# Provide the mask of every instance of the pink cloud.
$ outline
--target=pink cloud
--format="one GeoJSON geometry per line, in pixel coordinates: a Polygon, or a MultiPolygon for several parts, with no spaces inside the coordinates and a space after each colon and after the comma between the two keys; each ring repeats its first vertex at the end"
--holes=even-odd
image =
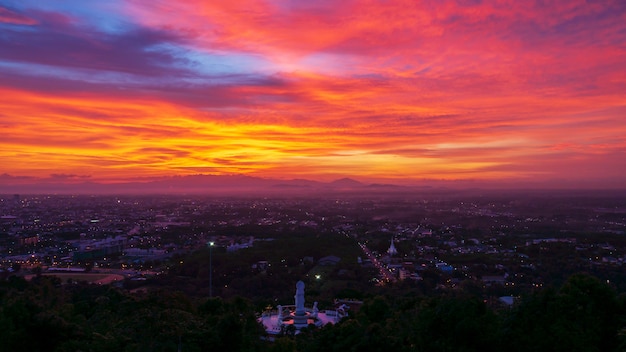
{"type": "Polygon", "coordinates": [[[36,20],[27,16],[20,14],[9,9],[4,7],[0,6],[0,23],[6,23],[20,25],[33,25],[38,24],[36,20]]]}

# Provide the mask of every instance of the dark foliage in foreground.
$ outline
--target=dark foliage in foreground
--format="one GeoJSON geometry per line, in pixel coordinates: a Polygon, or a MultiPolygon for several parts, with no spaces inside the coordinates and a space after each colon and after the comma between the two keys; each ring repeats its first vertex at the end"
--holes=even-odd
{"type": "Polygon", "coordinates": [[[254,310],[246,300],[238,298],[225,302],[218,298],[195,302],[180,294],[164,291],[135,294],[127,294],[113,288],[93,285],[61,285],[58,279],[43,276],[28,283],[15,277],[4,283],[0,290],[0,338],[2,351],[176,351],[180,343],[184,351],[207,351],[212,350],[235,351],[255,351],[263,347],[259,337],[263,331],[257,323],[254,310]]]}
{"type": "Polygon", "coordinates": [[[474,296],[459,293],[429,297],[418,296],[390,297],[377,296],[366,300],[359,312],[336,325],[307,330],[296,336],[282,336],[272,343],[261,340],[262,330],[256,320],[254,306],[244,298],[234,298],[227,301],[217,298],[194,301],[179,293],[164,291],[131,294],[114,288],[84,284],[62,285],[58,278],[40,277],[28,282],[14,276],[0,284],[0,351],[175,351],[181,346],[183,351],[384,351],[622,351],[626,346],[624,335],[626,323],[625,300],[608,285],[589,275],[576,274],[558,289],[547,289],[526,295],[513,308],[495,307],[474,296]]]}

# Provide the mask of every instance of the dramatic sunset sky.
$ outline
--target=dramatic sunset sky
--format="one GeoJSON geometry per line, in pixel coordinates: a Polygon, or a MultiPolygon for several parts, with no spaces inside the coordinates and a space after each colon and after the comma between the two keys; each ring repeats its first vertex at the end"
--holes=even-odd
{"type": "Polygon", "coordinates": [[[626,0],[557,0],[491,1],[301,0],[173,1],[0,0],[0,182],[114,182],[156,179],[175,175],[234,174],[283,179],[300,178],[327,181],[346,176],[360,180],[406,184],[437,180],[601,188],[626,188],[626,0]]]}

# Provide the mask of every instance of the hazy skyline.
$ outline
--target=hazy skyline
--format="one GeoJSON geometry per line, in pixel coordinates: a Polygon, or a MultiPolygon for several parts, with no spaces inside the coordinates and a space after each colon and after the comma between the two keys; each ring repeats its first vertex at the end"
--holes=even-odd
{"type": "Polygon", "coordinates": [[[626,189],[626,1],[412,1],[151,1],[2,1],[0,5],[0,182],[5,184],[31,182],[127,182],[197,174],[238,175],[280,179],[303,178],[325,182],[347,176],[363,181],[409,184],[432,180],[486,182],[507,185],[626,189]]]}

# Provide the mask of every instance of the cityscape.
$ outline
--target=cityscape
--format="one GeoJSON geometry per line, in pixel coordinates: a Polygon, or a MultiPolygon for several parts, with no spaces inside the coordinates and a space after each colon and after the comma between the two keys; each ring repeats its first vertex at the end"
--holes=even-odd
{"type": "MultiPolygon", "coordinates": [[[[382,285],[400,280],[423,280],[421,273],[435,273],[448,279],[438,282],[437,287],[451,289],[469,279],[505,286],[514,294],[560,279],[539,268],[552,251],[567,253],[567,265],[575,269],[618,274],[614,284],[620,284],[619,269],[626,260],[626,242],[622,241],[625,229],[626,205],[620,195],[584,192],[535,194],[523,196],[515,192],[452,192],[443,190],[429,192],[422,195],[378,197],[374,199],[348,193],[339,198],[213,198],[206,196],[56,196],[14,195],[0,199],[2,207],[2,269],[4,273],[42,268],[52,271],[90,270],[115,273],[127,279],[137,279],[166,273],[174,258],[181,258],[212,243],[216,251],[232,253],[245,249],[252,250],[257,243],[274,241],[276,236],[302,231],[320,236],[344,236],[354,242],[354,247],[362,250],[356,258],[342,258],[330,248],[322,257],[309,256],[287,260],[314,263],[326,258],[332,266],[343,260],[356,261],[361,267],[375,269],[371,279],[382,285]]],[[[264,265],[279,264],[261,261],[247,265],[264,265]]]]}
{"type": "Polygon", "coordinates": [[[319,338],[309,330],[312,326],[339,325],[358,317],[381,297],[472,297],[489,310],[501,315],[519,308],[531,297],[567,284],[573,275],[585,273],[615,293],[626,290],[624,271],[626,256],[626,198],[623,192],[503,191],[430,189],[414,193],[362,193],[352,190],[317,196],[277,195],[264,197],[192,195],[183,196],[161,195],[8,195],[0,197],[0,274],[6,284],[20,277],[28,283],[48,279],[60,290],[110,286],[130,296],[178,292],[190,301],[248,299],[248,312],[266,331],[256,330],[261,348],[277,348],[277,340],[293,337],[312,339],[319,338]],[[302,299],[300,314],[293,300],[294,284],[302,281],[302,299]]]}

